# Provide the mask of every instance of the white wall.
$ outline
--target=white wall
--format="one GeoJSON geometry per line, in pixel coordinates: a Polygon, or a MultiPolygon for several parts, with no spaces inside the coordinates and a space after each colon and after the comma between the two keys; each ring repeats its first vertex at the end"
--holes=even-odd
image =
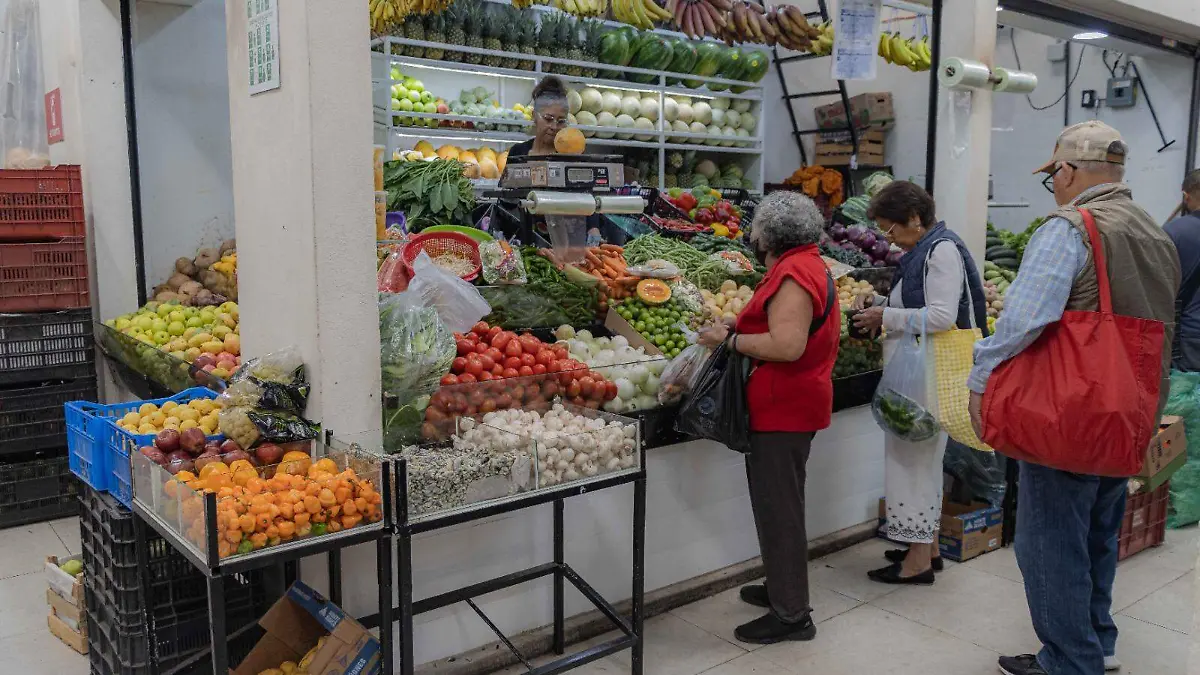
{"type": "Polygon", "coordinates": [[[178,257],[193,257],[197,248],[216,245],[234,236],[232,178],[224,4],[223,0],[200,0],[192,7],[142,1],[136,4],[134,66],[142,196],[143,229],[147,289],[164,282],[174,270],[172,265],[178,257]]]}

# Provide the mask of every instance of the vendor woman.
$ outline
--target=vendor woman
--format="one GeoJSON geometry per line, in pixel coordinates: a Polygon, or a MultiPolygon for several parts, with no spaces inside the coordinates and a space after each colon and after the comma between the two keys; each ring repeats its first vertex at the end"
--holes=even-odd
{"type": "Polygon", "coordinates": [[[568,111],[567,89],[562,80],[555,76],[549,75],[542,78],[532,92],[534,132],[533,138],[513,146],[509,152],[509,157],[549,155],[556,152],[554,143],[557,133],[568,126],[568,111]]]}

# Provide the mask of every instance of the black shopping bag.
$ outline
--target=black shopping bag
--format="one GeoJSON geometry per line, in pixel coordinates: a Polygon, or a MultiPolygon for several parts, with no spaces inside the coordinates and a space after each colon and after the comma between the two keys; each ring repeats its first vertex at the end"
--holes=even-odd
{"type": "Polygon", "coordinates": [[[695,437],[717,441],[738,452],[746,453],[750,451],[749,418],[746,394],[746,383],[749,366],[748,358],[721,345],[710,356],[689,396],[682,405],[675,426],[676,431],[695,437]]]}

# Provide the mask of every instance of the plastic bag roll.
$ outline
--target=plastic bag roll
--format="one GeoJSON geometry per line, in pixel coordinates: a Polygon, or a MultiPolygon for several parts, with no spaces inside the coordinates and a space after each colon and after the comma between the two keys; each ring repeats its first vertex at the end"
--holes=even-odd
{"type": "Polygon", "coordinates": [[[592,215],[596,210],[596,198],[589,193],[554,192],[548,191],[531,191],[527,197],[526,207],[529,213],[539,215],[568,215],[583,216],[592,215]]]}
{"type": "Polygon", "coordinates": [[[1037,76],[1032,73],[1008,70],[997,66],[993,72],[998,80],[993,87],[994,91],[999,92],[1019,94],[1026,94],[1034,91],[1038,83],[1037,76]]]}
{"type": "Polygon", "coordinates": [[[627,196],[605,195],[595,197],[598,205],[598,211],[602,213],[611,214],[638,214],[643,212],[645,208],[645,202],[640,196],[627,196]]]}
{"type": "Polygon", "coordinates": [[[991,87],[990,80],[991,72],[987,65],[974,61],[969,61],[954,57],[942,59],[939,69],[938,80],[943,86],[961,89],[991,87]]]}

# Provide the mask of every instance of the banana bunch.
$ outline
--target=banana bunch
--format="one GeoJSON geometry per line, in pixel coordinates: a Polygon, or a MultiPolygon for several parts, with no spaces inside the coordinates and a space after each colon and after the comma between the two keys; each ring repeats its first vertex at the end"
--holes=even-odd
{"type": "Polygon", "coordinates": [[[812,53],[821,56],[826,56],[832,53],[832,48],[834,40],[834,28],[832,23],[827,21],[817,27],[818,35],[814,38],[810,49],[812,53]]]}
{"type": "Polygon", "coordinates": [[[612,0],[613,17],[618,20],[644,30],[653,29],[655,21],[664,21],[671,18],[671,14],[652,0],[612,0]]]}
{"type": "Polygon", "coordinates": [[[813,41],[821,37],[821,31],[817,26],[811,25],[800,9],[792,5],[780,5],[768,12],[766,16],[768,22],[776,29],[777,34],[776,43],[794,51],[809,51],[812,47],[813,41]]]}
{"type": "Polygon", "coordinates": [[[380,34],[385,33],[394,25],[401,20],[407,13],[408,0],[370,0],[369,7],[372,32],[380,34]]]}
{"type": "Polygon", "coordinates": [[[929,70],[931,66],[932,56],[927,37],[914,42],[914,38],[902,39],[898,33],[889,34],[885,32],[880,35],[878,47],[878,53],[886,62],[906,67],[915,72],[920,72],[929,70]]]}
{"type": "Polygon", "coordinates": [[[680,30],[691,38],[698,38],[708,35],[721,38],[728,25],[730,13],[733,8],[733,0],[669,0],[666,11],[680,30]]]}
{"type": "MultiPolygon", "coordinates": [[[[580,17],[597,17],[605,15],[608,9],[609,4],[608,0],[553,0],[550,4],[567,13],[580,17]]],[[[529,0],[531,4],[533,0],[529,0]]]]}
{"type": "Polygon", "coordinates": [[[777,42],[779,31],[769,18],[765,6],[754,0],[734,0],[731,10],[725,14],[726,23],[716,36],[732,46],[734,42],[749,43],[758,43],[774,46],[777,42]]]}

